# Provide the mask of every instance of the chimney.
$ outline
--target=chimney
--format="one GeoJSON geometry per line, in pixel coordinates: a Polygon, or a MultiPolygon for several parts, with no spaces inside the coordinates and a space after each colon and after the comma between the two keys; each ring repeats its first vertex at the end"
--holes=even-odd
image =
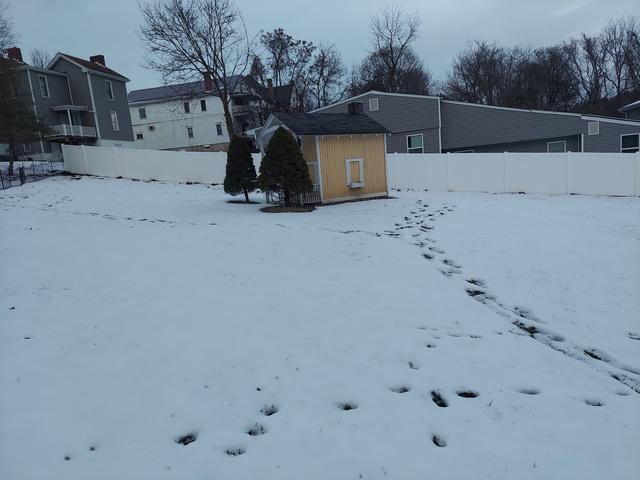
{"type": "Polygon", "coordinates": [[[12,47],[7,49],[6,50],[6,51],[8,58],[19,62],[24,63],[21,51],[22,50],[18,47],[12,47]]]}
{"type": "Polygon", "coordinates": [[[271,78],[267,79],[267,87],[266,92],[267,100],[272,101],[274,97],[274,91],[273,82],[271,78]]]}
{"type": "Polygon", "coordinates": [[[210,92],[214,90],[212,77],[210,72],[205,72],[203,76],[204,78],[204,85],[205,91],[210,92]]]}
{"type": "Polygon", "coordinates": [[[106,66],[105,58],[104,55],[94,55],[89,58],[90,62],[95,63],[97,63],[103,66],[106,66]]]}
{"type": "Polygon", "coordinates": [[[348,103],[348,113],[351,115],[359,115],[363,114],[363,103],[361,102],[352,102],[348,103]]]}

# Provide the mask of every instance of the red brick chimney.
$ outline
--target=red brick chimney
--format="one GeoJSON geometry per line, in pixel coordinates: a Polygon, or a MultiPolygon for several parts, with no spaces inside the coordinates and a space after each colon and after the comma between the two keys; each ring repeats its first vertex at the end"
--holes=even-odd
{"type": "Polygon", "coordinates": [[[203,76],[204,78],[204,85],[205,91],[210,92],[214,90],[213,85],[213,80],[210,72],[205,72],[203,76]]]}
{"type": "Polygon", "coordinates": [[[99,54],[101,55],[96,55],[92,56],[89,58],[90,62],[95,63],[97,63],[103,66],[106,66],[105,58],[104,55],[103,55],[99,54]]]}
{"type": "Polygon", "coordinates": [[[22,50],[18,47],[13,47],[6,49],[6,50],[8,58],[19,62],[23,63],[23,59],[21,51],[22,50]]]}

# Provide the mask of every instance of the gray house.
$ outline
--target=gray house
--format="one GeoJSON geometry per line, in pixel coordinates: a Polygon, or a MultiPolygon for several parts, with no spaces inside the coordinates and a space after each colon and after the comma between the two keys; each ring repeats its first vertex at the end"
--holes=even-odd
{"type": "Polygon", "coordinates": [[[636,101],[622,107],[619,111],[624,114],[626,119],[635,120],[640,120],[640,100],[636,101]]]}
{"type": "Polygon", "coordinates": [[[560,112],[540,111],[489,106],[444,100],[439,97],[389,93],[372,91],[316,110],[317,114],[345,112],[363,107],[364,113],[392,132],[387,139],[387,153],[506,152],[638,152],[640,147],[640,121],[560,112]]]}
{"type": "Polygon", "coordinates": [[[103,146],[126,146],[133,142],[133,134],[128,106],[126,86],[127,78],[106,66],[104,57],[98,54],[87,60],[58,52],[44,70],[24,63],[20,48],[7,49],[8,58],[14,62],[28,96],[31,96],[34,112],[49,125],[50,133],[34,142],[22,144],[18,149],[17,154],[19,159],[48,160],[61,160],[61,143],[103,146]]]}

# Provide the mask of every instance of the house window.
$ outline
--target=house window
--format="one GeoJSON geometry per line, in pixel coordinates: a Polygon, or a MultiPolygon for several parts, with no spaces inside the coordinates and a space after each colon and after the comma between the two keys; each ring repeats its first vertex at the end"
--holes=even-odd
{"type": "Polygon", "coordinates": [[[187,130],[188,138],[194,138],[193,129],[193,127],[187,127],[187,130]]]}
{"type": "Polygon", "coordinates": [[[190,113],[190,106],[189,102],[184,102],[183,106],[184,108],[184,113],[186,114],[190,113]]]}
{"type": "Polygon", "coordinates": [[[595,121],[593,122],[588,122],[588,135],[598,135],[599,133],[599,122],[595,121]]]}
{"type": "Polygon", "coordinates": [[[203,100],[200,100],[201,111],[204,112],[207,110],[206,104],[206,100],[202,99],[203,100]]]}
{"type": "Polygon", "coordinates": [[[49,98],[50,94],[47,77],[43,75],[39,75],[39,81],[40,89],[42,97],[49,98]]]}
{"type": "Polygon", "coordinates": [[[373,98],[369,99],[369,110],[372,111],[378,111],[379,109],[379,99],[377,98],[373,98]]]}
{"type": "Polygon", "coordinates": [[[550,153],[562,153],[566,152],[566,141],[562,140],[564,141],[558,141],[548,142],[547,145],[547,152],[550,153]]]}
{"type": "Polygon", "coordinates": [[[114,101],[114,94],[113,90],[112,83],[110,80],[106,80],[107,97],[109,101],[114,101]]]}
{"type": "Polygon", "coordinates": [[[621,153],[633,153],[640,152],[640,133],[635,134],[629,134],[621,135],[621,153]]]}
{"type": "Polygon", "coordinates": [[[118,116],[116,111],[112,111],[110,112],[111,114],[112,128],[114,132],[120,131],[119,130],[119,125],[118,116]]]}
{"type": "Polygon", "coordinates": [[[149,131],[153,131],[155,130],[155,126],[153,125],[149,125],[148,129],[149,131]]]}
{"type": "Polygon", "coordinates": [[[363,187],[365,183],[364,176],[364,159],[345,159],[347,185],[353,188],[358,188],[363,187]]]}
{"type": "Polygon", "coordinates": [[[23,143],[23,151],[26,153],[30,153],[31,151],[31,144],[29,143],[23,143]]]}
{"type": "Polygon", "coordinates": [[[136,133],[136,140],[143,140],[144,136],[143,138],[143,133],[136,133]]]}
{"type": "Polygon", "coordinates": [[[138,110],[139,118],[142,119],[146,119],[147,117],[146,112],[146,108],[139,108],[138,110]]]}
{"type": "Polygon", "coordinates": [[[219,136],[223,135],[222,125],[223,124],[220,123],[216,124],[216,129],[218,137],[219,136]]]}
{"type": "Polygon", "coordinates": [[[423,153],[423,134],[416,134],[412,135],[407,135],[407,153],[423,153]]]}

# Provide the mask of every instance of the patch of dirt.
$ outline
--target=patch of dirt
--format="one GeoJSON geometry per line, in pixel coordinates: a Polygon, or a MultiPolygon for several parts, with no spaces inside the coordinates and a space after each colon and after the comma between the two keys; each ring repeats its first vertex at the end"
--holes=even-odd
{"type": "Polygon", "coordinates": [[[231,204],[242,204],[246,205],[253,204],[259,204],[262,202],[256,201],[252,201],[246,202],[245,200],[241,200],[237,199],[239,200],[227,200],[226,203],[231,204]]]}
{"type": "Polygon", "coordinates": [[[269,213],[306,213],[311,212],[315,210],[315,206],[311,205],[306,206],[293,206],[289,207],[279,206],[274,206],[264,207],[260,209],[262,212],[269,213]]]}

